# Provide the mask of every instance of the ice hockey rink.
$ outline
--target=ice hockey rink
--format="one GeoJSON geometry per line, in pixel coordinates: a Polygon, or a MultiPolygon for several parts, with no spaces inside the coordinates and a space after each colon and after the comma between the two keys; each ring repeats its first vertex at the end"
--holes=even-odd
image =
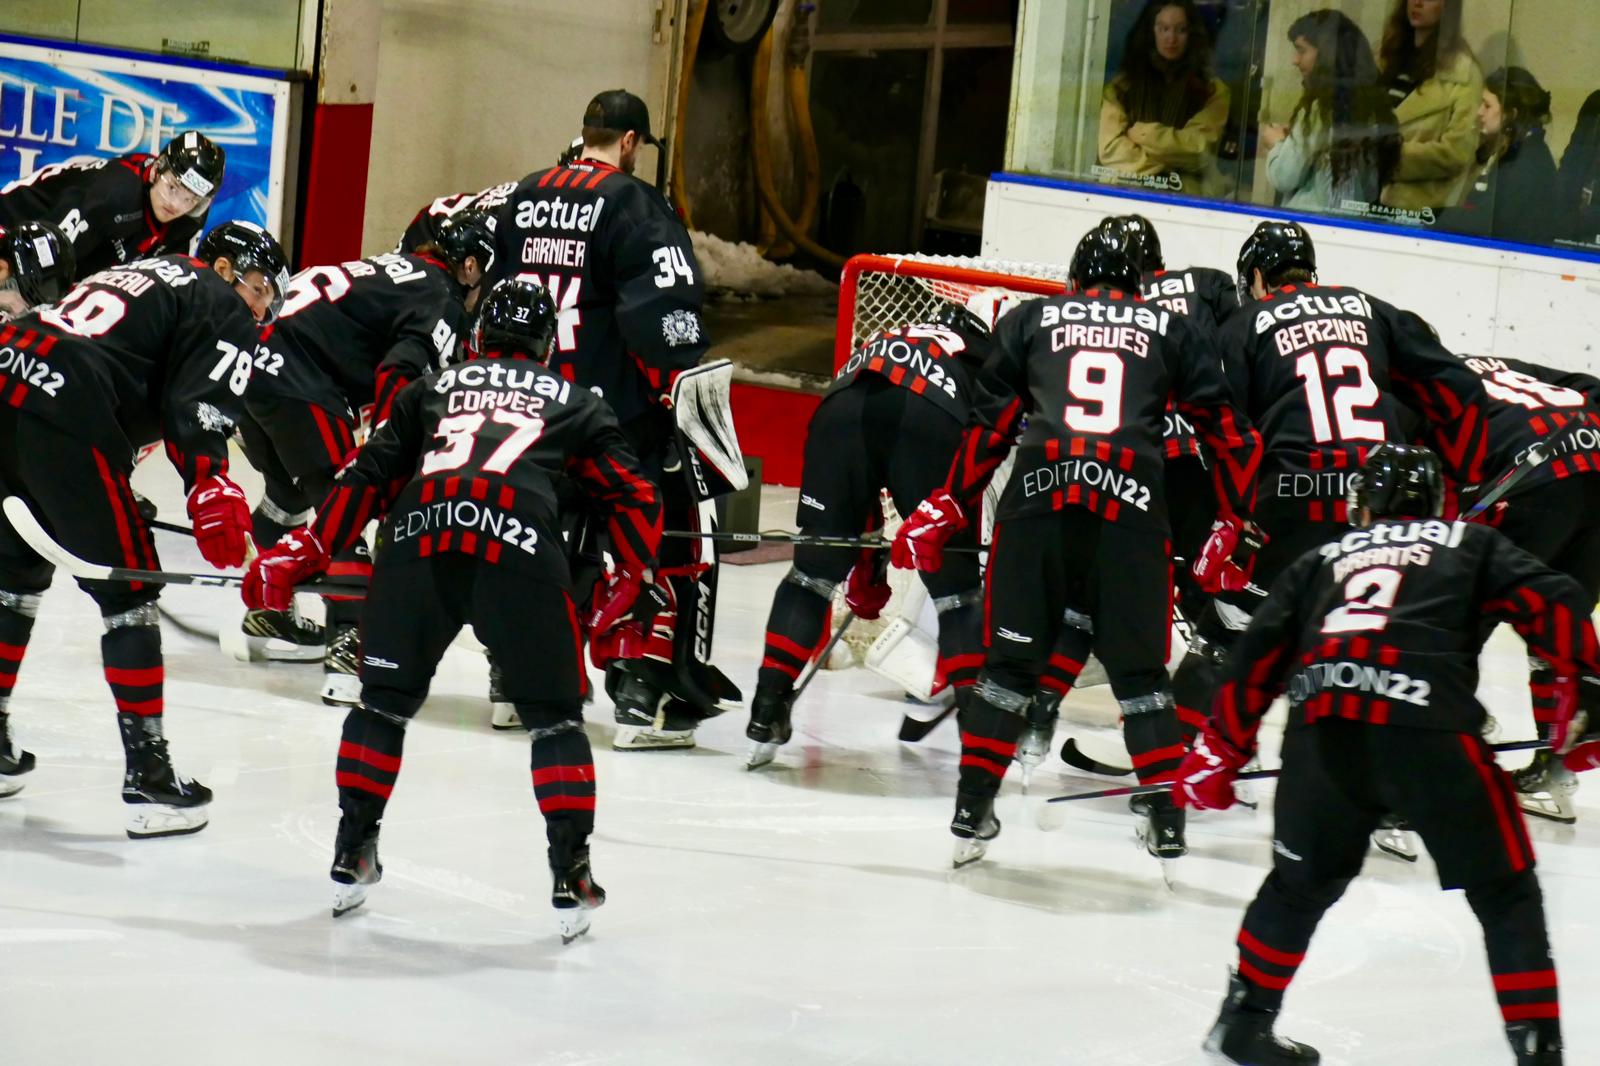
{"type": "MultiPolygon", "coordinates": [[[[234,664],[208,639],[166,623],[168,728],[177,767],[216,789],[211,825],[197,836],[133,843],[122,834],[121,751],[98,657],[99,618],[89,600],[60,577],[42,612],[11,709],[22,742],[40,758],[24,792],[0,803],[0,1056],[7,1066],[123,1062],[132,1057],[196,1063],[873,1064],[1053,1063],[1136,1066],[1206,1062],[1198,1046],[1218,1006],[1239,920],[1270,860],[1270,816],[1239,811],[1193,817],[1175,891],[1133,839],[1133,820],[1119,800],[1053,806],[1054,831],[1037,828],[1037,797],[1112,785],[1067,771],[1053,755],[1024,798],[1012,773],[997,810],[1006,827],[983,863],[952,873],[948,829],[959,742],[950,723],[917,746],[895,740],[905,701],[867,671],[823,672],[796,708],[796,737],[764,772],[746,773],[742,713],[708,722],[694,752],[613,753],[605,698],[588,712],[600,789],[594,869],[611,896],[585,939],[563,948],[555,931],[524,735],[489,730],[484,659],[467,647],[452,648],[410,739],[381,840],[385,875],[362,910],[333,921],[327,872],[337,811],[332,769],[343,713],[319,704],[317,667],[234,664]]],[[[1440,894],[1426,855],[1415,867],[1373,852],[1364,874],[1327,919],[1289,997],[1278,1031],[1319,1047],[1329,1065],[1499,1066],[1509,1059],[1476,925],[1460,893],[1440,894]]],[[[1564,994],[1569,1062],[1600,1062],[1600,928],[1600,782],[1587,783],[1578,827],[1533,826],[1564,994]]],[[[730,676],[752,689],[769,597],[787,564],[724,567],[717,654],[730,676]]],[[[1520,644],[1502,629],[1484,665],[1484,692],[1508,740],[1532,735],[1520,644]]],[[[176,589],[163,602],[194,629],[214,631],[240,611],[231,593],[176,589]]],[[[135,478],[171,519],[183,515],[175,477],[157,461],[135,478]]],[[[1103,687],[1072,695],[1073,716],[1111,721],[1109,693],[1103,687]]],[[[168,566],[199,563],[182,537],[157,534],[168,566]]],[[[769,525],[792,518],[792,494],[769,489],[769,525]]],[[[1074,726],[1098,750],[1115,750],[1111,731],[1074,726]]]]}

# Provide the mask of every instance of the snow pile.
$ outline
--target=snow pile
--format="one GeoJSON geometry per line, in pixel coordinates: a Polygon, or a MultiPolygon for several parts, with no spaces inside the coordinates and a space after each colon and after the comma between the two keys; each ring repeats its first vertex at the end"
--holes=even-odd
{"type": "Polygon", "coordinates": [[[691,240],[708,289],[729,291],[763,297],[776,297],[799,294],[832,295],[838,290],[835,284],[817,273],[769,261],[752,244],[730,242],[709,233],[691,231],[691,240]]]}

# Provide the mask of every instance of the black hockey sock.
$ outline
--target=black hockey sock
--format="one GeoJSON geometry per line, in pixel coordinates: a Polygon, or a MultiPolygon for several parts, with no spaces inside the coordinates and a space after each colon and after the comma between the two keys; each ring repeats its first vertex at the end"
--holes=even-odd
{"type": "Polygon", "coordinates": [[[518,704],[517,711],[530,736],[532,781],[534,794],[546,824],[552,867],[570,860],[572,853],[583,848],[593,830],[596,796],[595,771],[590,743],[582,728],[580,707],[518,704]]]}
{"type": "Polygon", "coordinates": [[[768,691],[789,691],[822,640],[830,602],[817,592],[798,584],[787,577],[776,590],[768,621],[764,655],[758,675],[758,687],[768,691]]]}
{"type": "Polygon", "coordinates": [[[1557,977],[1549,944],[1541,893],[1534,871],[1529,869],[1467,892],[1468,900],[1483,928],[1486,948],[1500,1010],[1507,1025],[1532,1021],[1542,1021],[1559,1033],[1559,1011],[1557,977]]]}
{"type": "Polygon", "coordinates": [[[1057,701],[1071,690],[1083,668],[1090,650],[1092,634],[1079,627],[1069,625],[1063,627],[1057,638],[1055,646],[1040,677],[1039,687],[1056,695],[1057,701]]]}
{"type": "Polygon", "coordinates": [[[962,753],[959,763],[959,791],[964,794],[993,797],[997,794],[1006,771],[1015,754],[1017,743],[1026,725],[1026,713],[1031,697],[1000,686],[985,676],[973,688],[958,711],[958,721],[961,733],[962,753]]]}
{"type": "MultiPolygon", "coordinates": [[[[263,551],[272,546],[294,526],[282,524],[266,514],[259,505],[252,515],[252,537],[258,549],[263,551]]],[[[280,513],[274,508],[275,513],[280,513]]]]}
{"type": "Polygon", "coordinates": [[[1183,757],[1185,748],[1171,693],[1161,688],[1154,692],[1128,699],[1119,698],[1124,739],[1140,784],[1164,783],[1172,780],[1183,757]]]}
{"type": "MultiPolygon", "coordinates": [[[[128,766],[134,768],[140,743],[146,736],[159,736],[162,731],[164,668],[159,628],[153,624],[113,625],[101,638],[104,674],[114,699],[128,766]]],[[[153,605],[147,605],[153,615],[153,605]]]]}
{"type": "Polygon", "coordinates": [[[1530,692],[1534,719],[1541,738],[1548,739],[1557,714],[1559,702],[1559,685],[1556,671],[1542,659],[1530,656],[1528,662],[1530,669],[1530,692]]]}
{"type": "Polygon", "coordinates": [[[983,595],[979,587],[964,592],[935,598],[934,602],[938,618],[938,658],[937,671],[957,692],[975,684],[985,662],[986,654],[983,644],[983,595]]]}
{"type": "Polygon", "coordinates": [[[39,597],[35,594],[17,594],[0,592],[0,635],[0,714],[4,714],[26,651],[38,607],[39,597]]]}
{"type": "Polygon", "coordinates": [[[1183,658],[1173,677],[1171,688],[1175,703],[1175,712],[1185,746],[1190,745],[1209,717],[1210,708],[1217,682],[1217,667],[1211,656],[1190,651],[1183,658]]]}
{"type": "Polygon", "coordinates": [[[405,720],[358,706],[346,715],[336,765],[336,779],[343,816],[339,833],[356,841],[377,828],[400,771],[405,733],[405,720]]]}
{"type": "Polygon", "coordinates": [[[1280,1009],[1284,994],[1303,959],[1321,917],[1343,893],[1348,881],[1334,881],[1314,891],[1299,890],[1286,883],[1276,870],[1267,877],[1246,913],[1237,940],[1239,952],[1238,973],[1248,988],[1245,1005],[1249,1009],[1276,1011],[1280,1009]]]}

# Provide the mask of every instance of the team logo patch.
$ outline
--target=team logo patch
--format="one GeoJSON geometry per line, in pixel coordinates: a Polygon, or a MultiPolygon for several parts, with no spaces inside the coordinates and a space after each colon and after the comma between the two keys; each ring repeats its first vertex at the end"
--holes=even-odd
{"type": "Polygon", "coordinates": [[[212,404],[205,402],[199,402],[196,406],[196,418],[202,428],[207,431],[229,434],[235,429],[235,423],[212,404]]]}
{"type": "Polygon", "coordinates": [[[677,347],[698,343],[701,339],[702,334],[699,316],[693,311],[679,308],[662,317],[663,337],[669,347],[677,347]]]}

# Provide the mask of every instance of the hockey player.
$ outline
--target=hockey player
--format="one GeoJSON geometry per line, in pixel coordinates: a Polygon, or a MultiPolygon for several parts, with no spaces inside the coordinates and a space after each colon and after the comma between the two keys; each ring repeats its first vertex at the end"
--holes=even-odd
{"type": "MultiPolygon", "coordinates": [[[[1234,396],[1263,434],[1265,449],[1256,519],[1269,537],[1255,561],[1256,583],[1268,586],[1288,563],[1342,530],[1346,519],[1345,482],[1378,442],[1408,440],[1406,404],[1422,416],[1428,434],[1457,484],[1476,485],[1481,479],[1487,444],[1484,391],[1475,375],[1439,344],[1435,333],[1422,319],[1350,286],[1317,285],[1315,249],[1308,233],[1296,222],[1263,221],[1242,247],[1238,263],[1240,293],[1249,293],[1249,302],[1221,329],[1220,343],[1234,396]]],[[[1173,679],[1180,717],[1193,721],[1203,717],[1213,691],[1217,657],[1190,653],[1173,679]]],[[[1244,590],[1219,595],[1197,625],[1200,637],[1212,646],[1227,649],[1258,601],[1244,590]]]]}
{"type": "MultiPolygon", "coordinates": [[[[1205,1049],[1241,1066],[1286,1066],[1319,1062],[1316,1050],[1273,1035],[1274,1018],[1320,920],[1361,869],[1370,833],[1388,811],[1408,821],[1427,843],[1444,889],[1462,888],[1481,925],[1506,1031],[1519,1066],[1560,1066],[1561,1054],[1557,985],[1530,842],[1510,782],[1481,736],[1486,711],[1474,696],[1484,617],[1506,621],[1567,680],[1600,671],[1588,594],[1485,525],[1440,521],[1445,491],[1437,457],[1422,447],[1379,443],[1350,482],[1350,530],[1302,556],[1284,571],[1234,648],[1208,723],[1185,758],[1172,791],[1180,805],[1223,810],[1234,802],[1232,783],[1254,750],[1261,718],[1281,692],[1291,704],[1275,804],[1273,869],[1243,917],[1237,969],[1205,1049]]],[[[1553,739],[1564,745],[1577,682],[1567,681],[1553,739]]]]}
{"type": "MultiPolygon", "coordinates": [[[[908,514],[944,482],[970,418],[971,379],[993,348],[989,324],[970,309],[951,303],[937,309],[928,321],[889,331],[861,346],[842,366],[808,426],[797,520],[801,533],[850,538],[877,527],[881,518],[879,491],[886,486],[902,514],[908,514]]],[[[822,638],[835,587],[848,577],[845,600],[856,617],[874,620],[888,600],[884,551],[869,549],[855,555],[842,549],[797,546],[793,565],[776,592],[768,620],[765,650],[746,735],[755,743],[749,765],[762,766],[791,736],[792,686],[822,638]]],[[[922,575],[939,617],[939,671],[963,702],[982,664],[981,586],[976,551],[948,555],[939,570],[922,575]]],[[[971,525],[954,537],[953,544],[976,548],[974,529],[971,525]]],[[[979,293],[985,314],[992,314],[996,302],[979,293]]]]}
{"type": "MultiPolygon", "coordinates": [[[[270,235],[249,223],[229,222],[214,229],[199,246],[199,260],[176,254],[104,271],[72,289],[60,303],[29,313],[0,328],[0,481],[2,493],[20,497],[63,548],[91,561],[135,568],[160,568],[149,527],[134,506],[128,482],[136,448],[160,437],[188,492],[187,507],[201,554],[215,567],[238,566],[244,561],[250,513],[243,493],[228,477],[228,436],[241,413],[255,353],[256,319],[270,316],[288,280],[282,250],[270,235]]],[[[127,761],[121,797],[128,806],[127,835],[137,838],[196,832],[206,824],[210,789],[175,774],[163,733],[163,661],[155,602],[160,587],[132,581],[80,581],[100,607],[106,629],[100,647],[127,761]]],[[[25,544],[7,523],[0,527],[0,793],[15,791],[35,760],[8,739],[6,711],[43,593],[51,584],[53,567],[25,544]]]]}
{"type": "Polygon", "coordinates": [[[57,302],[67,291],[76,275],[75,255],[71,244],[57,227],[47,222],[23,222],[0,231],[0,321],[9,320],[41,305],[57,302]]]}
{"type": "Polygon", "coordinates": [[[87,277],[104,269],[147,257],[189,251],[195,238],[204,230],[210,206],[224,178],[225,156],[223,149],[195,130],[174,135],[155,158],[141,152],[110,159],[48,165],[0,190],[0,226],[11,227],[23,222],[41,220],[55,224],[73,243],[78,277],[87,277]]]}
{"type": "MultiPolygon", "coordinates": [[[[1491,449],[1488,470],[1509,471],[1536,444],[1555,433],[1561,436],[1548,461],[1534,468],[1490,514],[1501,534],[1545,563],[1575,580],[1593,603],[1600,598],[1600,381],[1587,374],[1560,370],[1507,358],[1467,357],[1463,364],[1481,378],[1486,393],[1491,449]]],[[[1578,781],[1553,752],[1539,751],[1527,767],[1513,775],[1524,812],[1570,825],[1577,818],[1572,799],[1578,781]]],[[[1543,659],[1530,655],[1530,684],[1535,721],[1547,738],[1557,712],[1557,698],[1570,687],[1543,659]]],[[[1590,723],[1600,724],[1600,689],[1586,683],[1579,688],[1580,706],[1590,723]]]]}
{"type": "MultiPolygon", "coordinates": [[[[266,490],[253,518],[257,545],[270,546],[328,491],[336,473],[354,451],[357,427],[369,411],[373,427],[387,419],[394,397],[405,384],[453,359],[466,314],[494,257],[493,216],[468,211],[440,223],[439,240],[414,254],[388,253],[337,265],[306,268],[293,276],[281,316],[264,334],[242,433],[247,454],[265,476],[266,490]]],[[[331,705],[353,705],[359,697],[359,601],[329,598],[326,630],[311,626],[292,612],[248,612],[239,631],[225,633],[224,645],[236,658],[323,662],[323,701],[331,705]]],[[[335,561],[332,576],[358,582],[371,572],[365,546],[357,544],[335,561]]]]}
{"type": "MultiPolygon", "coordinates": [[[[599,93],[584,112],[582,156],[569,165],[539,170],[525,177],[499,212],[497,277],[514,276],[545,284],[562,312],[551,367],[578,385],[598,392],[611,406],[642,465],[661,484],[667,527],[680,530],[702,528],[700,460],[677,444],[668,402],[676,376],[699,363],[709,344],[700,314],[704,284],[687,231],[660,192],[632,175],[641,146],[655,143],[644,101],[622,89],[599,93]]],[[[716,560],[699,540],[673,539],[663,547],[662,565],[677,606],[659,616],[644,649],[598,643],[593,650],[608,663],[606,687],[615,702],[616,749],[693,747],[697,724],[742,697],[709,662],[714,624],[716,560]]]]}
{"type": "Polygon", "coordinates": [[[605,895],[590,871],[588,841],[594,823],[595,779],[591,749],[582,727],[582,701],[587,687],[573,590],[557,530],[556,481],[571,477],[609,517],[617,573],[593,613],[601,630],[628,614],[649,577],[662,527],[656,488],[642,476],[609,408],[546,367],[558,327],[558,309],[543,288],[527,282],[506,280],[486,295],[472,329],[467,361],[411,384],[397,398],[391,416],[341,473],[310,527],[292,531],[250,565],[243,593],[251,607],[286,610],[296,584],[329,568],[331,555],[355,543],[369,518],[384,519],[364,617],[365,669],[360,703],[345,718],[337,771],[341,816],[331,874],[335,887],[334,916],[358,906],[381,875],[376,846],[384,810],[400,769],[405,728],[422,706],[438,662],[462,625],[469,624],[502,666],[505,690],[530,736],[533,789],[546,822],[553,893],[564,940],[581,934],[605,895]]]}
{"type": "MultiPolygon", "coordinates": [[[[985,483],[1012,446],[1020,420],[1027,417],[1014,468],[1000,503],[987,577],[988,654],[971,698],[959,715],[962,734],[960,781],[952,832],[957,838],[956,865],[975,860],[1000,829],[992,805],[1025,723],[1024,714],[1063,623],[1077,631],[1084,654],[1092,647],[1106,669],[1122,712],[1124,735],[1141,782],[1169,781],[1184,752],[1166,676],[1170,591],[1167,515],[1161,477],[1163,413],[1171,396],[1218,457],[1213,470],[1221,519],[1198,563],[1204,583],[1244,582],[1228,558],[1253,504],[1261,446],[1259,436],[1233,405],[1214,348],[1182,318],[1140,301],[1138,262],[1125,235],[1102,227],[1083,237],[1071,262],[1072,293],[1026,302],[996,324],[996,352],[978,381],[974,426],[965,434],[947,481],[906,518],[894,542],[895,564],[938,570],[944,544],[966,527],[985,483]]],[[[1160,797],[1145,807],[1141,835],[1152,854],[1169,860],[1185,853],[1182,811],[1160,797]]]]}
{"type": "Polygon", "coordinates": [[[418,211],[404,232],[396,248],[400,253],[414,253],[426,245],[437,245],[440,236],[439,225],[441,220],[453,217],[467,211],[477,211],[492,214],[502,206],[516,186],[516,182],[504,182],[474,193],[466,192],[440,197],[418,211]]]}

